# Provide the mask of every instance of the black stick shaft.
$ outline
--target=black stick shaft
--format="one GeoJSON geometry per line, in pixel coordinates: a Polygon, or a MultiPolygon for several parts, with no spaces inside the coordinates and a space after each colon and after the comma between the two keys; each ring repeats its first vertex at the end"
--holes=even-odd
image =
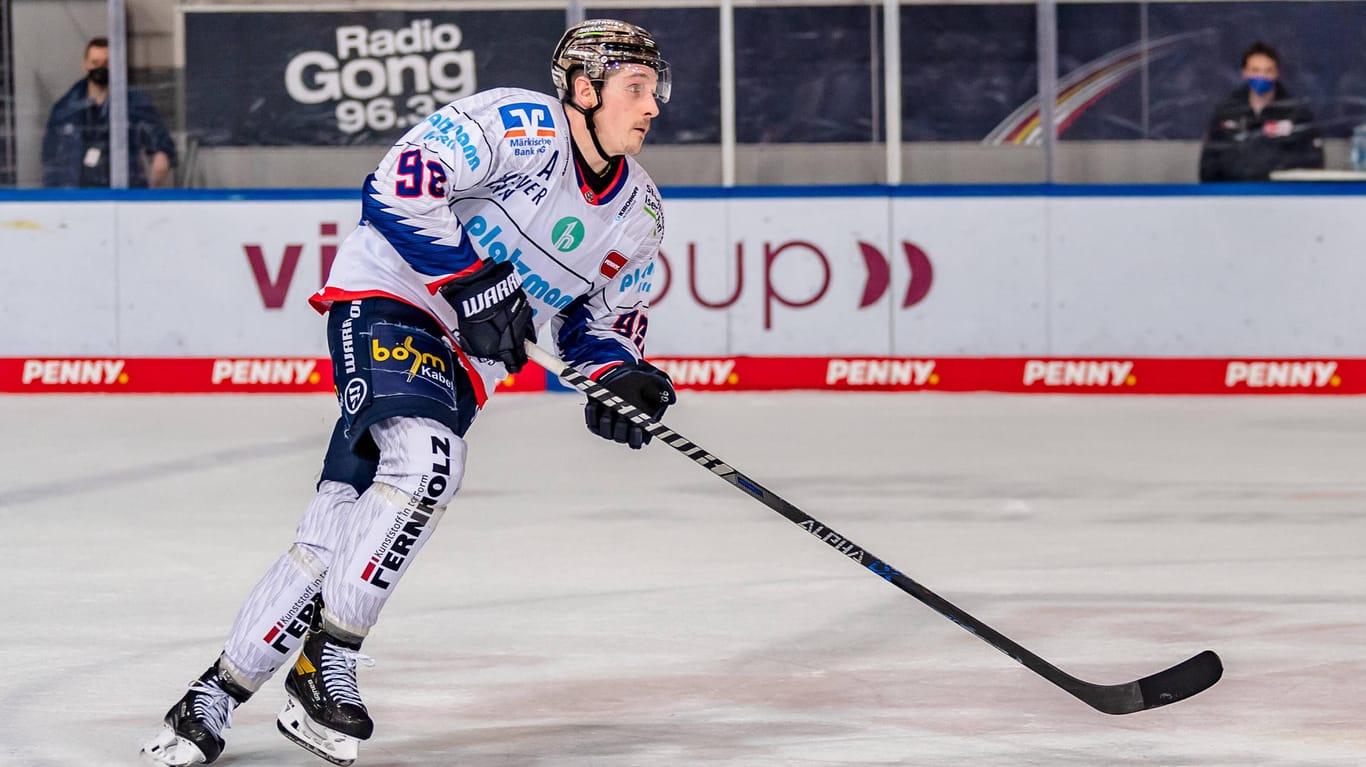
{"type": "Polygon", "coordinates": [[[732,467],[672,429],[646,415],[546,351],[528,342],[528,357],[579,390],[632,420],[652,435],[845,555],[1032,671],[1096,709],[1109,714],[1125,714],[1172,703],[1198,693],[1219,681],[1223,668],[1216,654],[1207,650],[1171,668],[1132,683],[1100,686],[1071,676],[937,594],[732,467]]]}

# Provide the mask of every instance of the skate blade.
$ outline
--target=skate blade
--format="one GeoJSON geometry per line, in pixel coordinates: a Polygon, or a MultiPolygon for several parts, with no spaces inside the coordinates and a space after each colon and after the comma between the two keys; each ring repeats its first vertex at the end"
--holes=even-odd
{"type": "Polygon", "coordinates": [[[141,754],[146,761],[166,767],[186,767],[206,762],[204,755],[199,748],[189,741],[176,735],[171,727],[165,726],[161,732],[142,747],[141,754]]]}
{"type": "Polygon", "coordinates": [[[303,748],[328,761],[343,767],[347,767],[355,761],[358,755],[358,740],[320,725],[310,719],[303,708],[291,694],[277,719],[277,727],[284,736],[303,748]]]}

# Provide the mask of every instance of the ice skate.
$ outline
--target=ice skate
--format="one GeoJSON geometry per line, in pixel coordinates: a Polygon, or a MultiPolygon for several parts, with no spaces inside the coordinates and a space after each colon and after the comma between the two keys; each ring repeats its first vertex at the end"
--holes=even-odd
{"type": "Polygon", "coordinates": [[[321,630],[308,634],[296,663],[286,675],[285,686],[289,699],[278,717],[277,725],[282,734],[304,748],[329,761],[342,766],[353,764],[358,754],[358,742],[369,738],[373,731],[373,723],[358,692],[356,677],[357,664],[373,665],[373,659],[359,653],[359,644],[349,644],[321,630]]]}
{"type": "Polygon", "coordinates": [[[194,682],[186,693],[165,715],[163,730],[143,747],[142,754],[154,763],[171,767],[213,763],[221,754],[224,747],[222,731],[229,728],[232,711],[251,696],[251,692],[234,683],[215,663],[194,682]]]}

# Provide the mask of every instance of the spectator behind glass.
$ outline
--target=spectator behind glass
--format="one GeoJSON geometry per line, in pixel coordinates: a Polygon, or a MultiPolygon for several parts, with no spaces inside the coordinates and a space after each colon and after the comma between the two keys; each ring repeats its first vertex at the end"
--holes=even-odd
{"type": "MultiPolygon", "coordinates": [[[[83,65],[86,75],[54,104],[49,117],[43,143],[43,185],[49,187],[108,187],[110,183],[110,160],[108,39],[96,36],[85,47],[83,65]]],[[[159,114],[146,95],[136,89],[128,88],[128,121],[129,187],[165,186],[169,183],[176,156],[175,147],[159,114]]]]}
{"type": "Polygon", "coordinates": [[[1324,163],[1321,138],[1312,114],[1304,102],[1293,98],[1283,84],[1279,82],[1279,55],[1273,47],[1258,40],[1244,52],[1242,59],[1242,75],[1244,83],[1217,106],[1208,128],[1200,160],[1200,180],[1204,182],[1216,181],[1266,181],[1273,170],[1298,168],[1322,168],[1324,163]]]}

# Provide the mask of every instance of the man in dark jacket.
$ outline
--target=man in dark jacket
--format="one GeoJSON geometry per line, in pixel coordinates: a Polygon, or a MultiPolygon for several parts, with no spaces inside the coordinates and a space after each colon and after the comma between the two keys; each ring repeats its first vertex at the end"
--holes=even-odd
{"type": "Polygon", "coordinates": [[[1296,168],[1322,168],[1324,163],[1321,137],[1311,112],[1303,102],[1292,98],[1284,85],[1278,82],[1278,55],[1275,48],[1257,41],[1243,55],[1242,75],[1245,83],[1217,106],[1208,128],[1200,160],[1200,180],[1204,182],[1217,181],[1266,181],[1274,170],[1296,168]]]}
{"type": "MultiPolygon", "coordinates": [[[[54,105],[49,116],[43,143],[43,184],[48,187],[108,187],[110,183],[110,158],[108,40],[98,36],[87,43],[83,61],[86,77],[74,84],[54,105]]],[[[128,121],[129,187],[163,186],[169,181],[176,158],[175,147],[159,114],[145,94],[130,88],[128,92],[128,121]]]]}

